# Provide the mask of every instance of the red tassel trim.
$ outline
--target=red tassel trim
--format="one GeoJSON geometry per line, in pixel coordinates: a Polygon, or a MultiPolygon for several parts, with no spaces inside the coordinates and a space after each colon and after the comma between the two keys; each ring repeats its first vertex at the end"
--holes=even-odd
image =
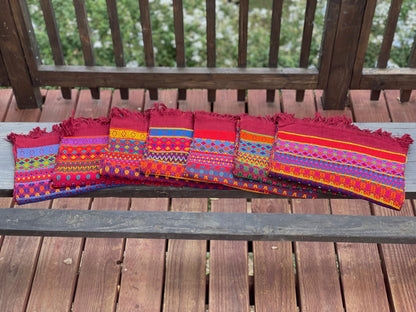
{"type": "Polygon", "coordinates": [[[60,123],[60,126],[62,130],[62,136],[71,137],[71,136],[86,135],[92,136],[97,135],[103,135],[108,134],[110,122],[110,119],[106,117],[96,118],[87,118],[83,117],[75,118],[72,117],[60,123]]]}

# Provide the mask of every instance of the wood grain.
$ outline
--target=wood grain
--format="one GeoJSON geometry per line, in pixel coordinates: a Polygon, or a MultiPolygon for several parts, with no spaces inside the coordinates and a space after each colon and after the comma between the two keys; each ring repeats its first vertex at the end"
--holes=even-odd
{"type": "MultiPolygon", "coordinates": [[[[342,296],[336,263],[335,244],[314,242],[310,243],[299,242],[295,242],[296,267],[299,297],[298,305],[302,311],[343,311],[342,296]]],[[[304,102],[300,103],[295,100],[295,91],[291,90],[282,94],[283,108],[285,112],[294,113],[297,118],[314,117],[316,107],[314,97],[311,90],[306,90],[304,102]]],[[[329,200],[310,200],[292,199],[292,208],[294,213],[329,214],[329,200]]]]}
{"type": "MultiPolygon", "coordinates": [[[[129,311],[137,311],[160,312],[162,307],[162,303],[164,276],[166,241],[162,239],[127,239],[122,267],[119,299],[117,309],[118,312],[129,311]]],[[[131,204],[131,211],[167,211],[169,207],[169,200],[157,198],[146,199],[134,198],[131,204]]]]}
{"type": "MultiPolygon", "coordinates": [[[[215,68],[193,67],[178,68],[174,67],[123,67],[119,68],[107,66],[92,66],[87,68],[83,66],[68,66],[40,65],[37,75],[36,85],[59,86],[69,86],[92,87],[97,86],[115,88],[125,87],[134,88],[174,88],[203,89],[236,89],[240,88],[255,89],[269,89],[292,88],[315,89],[318,85],[318,70],[313,68],[304,69],[300,68],[215,68]]],[[[393,77],[400,76],[408,80],[414,76],[413,71],[402,70],[390,73],[393,77]]]]}
{"type": "Polygon", "coordinates": [[[30,74],[26,64],[25,56],[13,18],[8,0],[0,0],[0,35],[2,39],[0,42],[0,50],[8,76],[8,79],[13,89],[19,108],[35,108],[40,107],[42,103],[42,99],[39,88],[33,86],[30,74]]]}
{"type": "MultiPolygon", "coordinates": [[[[376,307],[378,311],[390,311],[378,249],[376,244],[366,244],[336,243],[343,292],[345,305],[347,311],[370,311],[376,307]]],[[[332,214],[355,215],[371,215],[368,203],[364,201],[355,199],[345,200],[331,200],[332,214]]]]}
{"type": "Polygon", "coordinates": [[[11,89],[1,89],[0,92],[0,120],[3,121],[4,121],[10,105],[13,98],[13,93],[11,89]]]}
{"type": "MultiPolygon", "coordinates": [[[[216,67],[216,9],[215,0],[206,0],[206,26],[207,42],[206,40],[207,48],[207,67],[209,68],[216,67]]],[[[208,89],[208,101],[213,103],[216,99],[216,93],[215,89],[208,89]]]]}
{"type": "MultiPolygon", "coordinates": [[[[91,238],[86,240],[81,262],[79,276],[72,311],[114,311],[116,306],[117,294],[120,275],[123,252],[123,239],[91,238]]],[[[103,210],[122,211],[128,209],[129,200],[121,198],[106,198],[104,199],[94,199],[92,206],[92,210],[103,210]]]]}
{"type": "MultiPolygon", "coordinates": [[[[390,294],[391,302],[395,311],[405,311],[414,309],[416,305],[416,300],[411,294],[416,291],[416,283],[414,277],[416,273],[414,261],[408,259],[415,259],[416,253],[416,245],[381,245],[381,258],[383,262],[386,277],[387,285],[390,294]]],[[[388,109],[394,122],[399,122],[414,121],[416,113],[414,97],[412,102],[406,103],[398,103],[396,98],[394,98],[394,92],[387,92],[386,99],[388,109]],[[405,113],[399,113],[400,109],[405,113]]],[[[393,211],[374,205],[374,214],[380,216],[392,216],[396,215],[414,217],[414,212],[411,201],[406,201],[401,211],[397,212],[393,211]]],[[[364,116],[359,119],[364,119],[364,116]]]]}
{"type": "MultiPolygon", "coordinates": [[[[46,237],[43,240],[37,264],[31,292],[26,311],[70,311],[72,304],[82,251],[83,243],[83,238],[56,238],[46,237]]],[[[52,209],[69,209],[74,206],[81,210],[88,210],[90,199],[59,199],[53,201],[52,209]]]]}
{"type": "MultiPolygon", "coordinates": [[[[188,312],[198,311],[205,312],[206,274],[206,261],[207,241],[183,240],[169,240],[166,263],[164,302],[163,311],[190,311],[188,312]]],[[[208,207],[208,199],[172,199],[172,211],[183,211],[206,212],[208,207]]]]}
{"type": "MultiPolygon", "coordinates": [[[[4,237],[0,252],[0,311],[24,311],[28,301],[39,253],[40,245],[42,241],[41,237],[9,236],[4,237]]],[[[50,201],[25,205],[25,209],[46,209],[50,206],[50,201]]],[[[22,208],[12,208],[17,210],[22,208]]]]}
{"type": "Polygon", "coordinates": [[[248,113],[255,116],[262,115],[262,116],[269,115],[273,115],[280,112],[280,104],[279,91],[277,90],[274,91],[276,94],[273,101],[267,101],[266,96],[267,91],[263,90],[249,90],[247,98],[248,100],[248,113]]]}
{"type": "MultiPolygon", "coordinates": [[[[65,63],[63,52],[61,39],[59,33],[59,31],[56,20],[55,13],[51,0],[41,0],[40,3],[45,23],[46,30],[48,35],[50,47],[51,47],[53,57],[55,65],[64,65],[65,63]]],[[[67,99],[71,99],[71,88],[61,88],[63,98],[67,99]]]]}
{"type": "MultiPolygon", "coordinates": [[[[209,289],[209,312],[225,311],[230,312],[249,312],[249,295],[248,272],[248,249],[247,242],[225,241],[211,241],[210,248],[210,266],[209,289]]],[[[211,207],[212,212],[247,212],[246,199],[221,199],[219,200],[212,200],[211,207]]]]}
{"type": "MultiPolygon", "coordinates": [[[[377,244],[363,244],[337,243],[336,248],[338,256],[339,266],[345,306],[348,311],[362,311],[371,310],[375,305],[379,311],[389,311],[389,305],[381,268],[377,244]]],[[[371,215],[370,206],[364,201],[353,199],[336,199],[330,201],[332,213],[346,215],[371,215]]],[[[318,105],[318,111],[324,116],[344,115],[352,119],[352,113],[350,109],[346,107],[343,111],[335,110],[323,110],[318,105]]],[[[355,103],[361,100],[358,93],[355,92],[351,95],[355,103]]],[[[368,103],[368,95],[364,94],[363,100],[368,103]]],[[[314,93],[319,97],[320,94],[314,93]]]]}
{"type": "Polygon", "coordinates": [[[107,116],[110,108],[112,94],[111,90],[102,90],[100,99],[95,99],[91,97],[87,90],[80,90],[78,102],[83,104],[78,106],[75,112],[74,117],[86,117],[99,118],[105,116],[107,116]]]}
{"type": "MultiPolygon", "coordinates": [[[[292,243],[288,242],[263,242],[253,241],[254,268],[254,299],[256,311],[260,312],[277,311],[297,311],[296,287],[295,282],[295,275],[293,263],[293,258],[292,243]]],[[[260,200],[256,199],[252,201],[252,213],[290,213],[290,206],[288,200],[282,199],[276,199],[260,200]]]]}
{"type": "Polygon", "coordinates": [[[112,98],[111,107],[113,108],[115,107],[127,109],[131,111],[143,111],[144,99],[144,93],[145,93],[143,89],[131,89],[133,90],[129,90],[129,98],[127,99],[122,98],[122,91],[120,90],[114,90],[114,92],[112,98]]]}
{"type": "Polygon", "coordinates": [[[352,76],[356,52],[358,45],[362,22],[364,15],[366,1],[354,0],[341,1],[340,15],[333,48],[332,60],[329,72],[328,83],[324,89],[323,103],[325,109],[342,109],[344,106],[352,76]]]}
{"type": "Polygon", "coordinates": [[[194,90],[188,90],[187,95],[187,100],[179,100],[178,103],[178,108],[183,111],[210,111],[211,109],[211,105],[212,104],[207,101],[207,91],[205,90],[196,90],[192,89],[194,90]]]}
{"type": "Polygon", "coordinates": [[[73,89],[75,90],[71,90],[71,94],[70,99],[65,99],[59,90],[48,90],[48,93],[45,99],[45,102],[42,108],[42,112],[40,117],[39,122],[56,122],[64,120],[70,117],[76,108],[78,97],[78,90],[73,89]]]}
{"type": "MultiPolygon", "coordinates": [[[[344,311],[340,284],[338,274],[334,244],[330,243],[312,242],[295,242],[296,268],[299,289],[299,305],[302,311],[344,311]]],[[[292,201],[293,213],[329,214],[329,204],[327,200],[304,200],[296,199],[292,201]]]]}

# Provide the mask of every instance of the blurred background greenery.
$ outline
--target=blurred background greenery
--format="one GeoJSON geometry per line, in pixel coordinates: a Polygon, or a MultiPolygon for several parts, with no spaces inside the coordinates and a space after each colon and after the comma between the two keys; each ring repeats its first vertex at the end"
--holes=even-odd
{"type": "MultiPolygon", "coordinates": [[[[272,0],[250,0],[247,67],[267,67],[268,61],[272,0]]],[[[283,9],[278,67],[298,67],[305,9],[307,0],[284,0],[283,9]]],[[[175,45],[172,0],[149,0],[150,5],[156,66],[175,66],[175,45]]],[[[217,67],[236,66],[238,58],[238,3],[225,0],[216,0],[217,67]]],[[[206,66],[206,21],[204,0],[183,0],[186,56],[186,66],[206,66]]],[[[123,40],[126,65],[133,67],[144,65],[144,54],[138,0],[117,0],[117,6],[123,40]]],[[[105,0],[85,0],[97,65],[115,65],[114,56],[105,0]]],[[[83,65],[83,58],[72,0],[52,0],[62,41],[66,64],[72,65],[83,65]]],[[[404,0],[392,48],[389,67],[406,67],[411,48],[416,32],[416,0],[404,0]]],[[[378,0],[376,11],[364,67],[372,67],[376,66],[390,4],[390,0],[378,0]]],[[[44,64],[54,64],[40,5],[38,0],[27,0],[42,58],[44,64]]],[[[310,59],[309,65],[317,67],[327,1],[318,0],[315,17],[310,59]]]]}

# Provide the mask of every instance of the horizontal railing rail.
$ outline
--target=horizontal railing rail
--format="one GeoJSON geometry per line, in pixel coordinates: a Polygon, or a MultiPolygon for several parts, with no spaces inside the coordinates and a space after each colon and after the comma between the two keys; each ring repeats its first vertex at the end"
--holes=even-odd
{"type": "Polygon", "coordinates": [[[148,88],[151,99],[157,99],[157,88],[179,88],[178,99],[186,99],[186,89],[199,88],[208,89],[208,101],[215,101],[215,89],[237,89],[238,100],[244,101],[247,89],[267,89],[267,101],[274,101],[275,89],[297,89],[296,99],[302,102],[305,89],[323,89],[323,106],[327,109],[343,109],[349,89],[373,89],[371,97],[377,100],[380,89],[402,89],[401,96],[402,101],[409,100],[412,89],[416,88],[416,42],[409,49],[408,67],[391,69],[387,67],[396,27],[402,4],[402,0],[393,0],[388,15],[381,48],[376,68],[364,68],[364,62],[372,26],[377,0],[327,0],[318,68],[310,68],[309,62],[317,5],[317,0],[306,1],[299,61],[299,68],[278,68],[282,22],[283,0],[274,0],[271,10],[268,67],[262,68],[248,67],[249,4],[249,0],[239,1],[238,41],[235,46],[238,51],[237,65],[233,68],[217,67],[217,43],[216,32],[217,14],[215,0],[206,0],[206,67],[188,67],[186,58],[184,6],[181,0],[172,0],[172,10],[176,56],[176,67],[155,67],[155,51],[152,26],[152,4],[147,0],[138,0],[144,59],[144,67],[126,67],[123,37],[121,30],[123,20],[119,18],[117,2],[113,0],[106,0],[108,21],[114,55],[115,66],[98,66],[96,60],[85,0],[74,0],[73,4],[83,58],[84,66],[66,64],[55,11],[51,0],[41,0],[40,5],[55,65],[42,65],[27,0],[0,0],[0,53],[0,84],[13,86],[19,107],[38,107],[41,102],[39,87],[48,86],[61,87],[64,99],[70,97],[72,87],[89,87],[93,98],[100,98],[99,87],[120,88],[122,99],[128,98],[128,88],[148,88]]]}

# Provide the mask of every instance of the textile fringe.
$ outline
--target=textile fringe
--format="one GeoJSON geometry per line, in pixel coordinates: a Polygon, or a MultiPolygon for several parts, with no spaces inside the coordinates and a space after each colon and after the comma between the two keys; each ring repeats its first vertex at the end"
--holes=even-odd
{"type": "MultiPolygon", "coordinates": [[[[391,132],[384,131],[381,129],[376,130],[362,129],[357,126],[353,124],[351,119],[345,116],[341,116],[325,117],[318,113],[316,113],[314,118],[308,118],[300,119],[304,122],[307,122],[315,124],[320,124],[325,126],[329,126],[338,128],[354,130],[363,135],[372,136],[377,136],[384,139],[391,140],[399,144],[403,149],[408,150],[409,146],[413,141],[409,134],[405,134],[401,137],[393,136],[391,132]]],[[[278,126],[289,125],[295,123],[297,119],[292,114],[280,113],[273,116],[277,120],[278,126]]]]}
{"type": "Polygon", "coordinates": [[[64,136],[73,136],[74,134],[80,127],[85,126],[89,128],[93,128],[97,126],[109,126],[110,122],[110,119],[106,117],[96,118],[88,118],[82,117],[76,118],[70,117],[70,118],[60,123],[61,131],[61,135],[64,136]]]}
{"type": "Polygon", "coordinates": [[[199,116],[210,117],[220,118],[226,120],[235,121],[239,120],[240,116],[238,115],[225,114],[221,114],[213,112],[200,111],[196,111],[194,115],[198,114],[199,116]]]}
{"type": "Polygon", "coordinates": [[[121,108],[113,107],[110,113],[110,118],[123,118],[127,117],[129,118],[136,119],[140,121],[146,120],[150,113],[150,109],[143,112],[140,111],[134,112],[124,108],[121,108]]]}
{"type": "Polygon", "coordinates": [[[237,118],[241,119],[241,117],[248,116],[252,118],[253,118],[257,119],[271,122],[276,123],[276,121],[275,116],[268,115],[264,116],[256,116],[250,115],[246,113],[243,113],[237,116],[239,117],[237,118]]]}

